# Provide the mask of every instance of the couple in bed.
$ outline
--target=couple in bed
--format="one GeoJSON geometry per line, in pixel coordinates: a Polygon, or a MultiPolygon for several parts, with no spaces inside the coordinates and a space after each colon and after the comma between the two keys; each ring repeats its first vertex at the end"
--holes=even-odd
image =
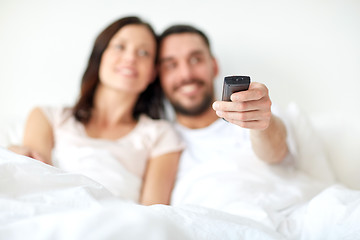
{"type": "Polygon", "coordinates": [[[22,146],[10,146],[11,150],[66,170],[81,173],[101,183],[116,196],[143,204],[195,204],[245,216],[268,225],[276,229],[293,227],[283,219],[293,213],[287,210],[299,203],[307,201],[324,188],[323,184],[307,177],[294,168],[294,158],[289,146],[287,130],[283,121],[274,114],[267,87],[262,83],[252,82],[247,91],[235,93],[231,96],[231,102],[215,101],[214,81],[219,71],[217,62],[212,54],[209,40],[202,31],[187,25],[175,25],[168,28],[158,38],[149,24],[136,17],[125,17],[114,22],[101,32],[96,40],[86,69],[82,79],[80,96],[72,108],[43,107],[34,109],[28,117],[22,146]],[[164,120],[164,95],[175,109],[176,122],[172,125],[164,120]]]}
{"type": "MultiPolygon", "coordinates": [[[[189,26],[174,26],[165,31],[159,40],[151,26],[136,17],[125,17],[114,22],[102,31],[95,41],[81,84],[80,96],[73,108],[61,108],[47,107],[35,108],[30,114],[27,121],[22,146],[11,146],[11,150],[59,167],[68,171],[80,172],[100,182],[116,195],[133,200],[142,204],[170,204],[170,196],[177,173],[179,160],[184,144],[168,122],[160,119],[164,115],[163,90],[175,109],[181,132],[193,132],[189,129],[220,128],[219,135],[233,124],[225,123],[221,118],[245,128],[251,128],[250,133],[239,127],[237,138],[244,146],[250,140],[254,151],[262,160],[273,163],[280,163],[288,153],[286,142],[286,130],[281,121],[271,113],[271,104],[266,87],[259,83],[252,83],[248,92],[233,95],[233,102],[215,102],[213,82],[218,72],[217,62],[212,55],[207,37],[201,32],[189,26]],[[128,190],[129,180],[135,181],[134,189],[128,190]]],[[[209,151],[208,145],[204,142],[203,147],[209,151]]],[[[189,164],[185,159],[183,164],[189,164]]]]}

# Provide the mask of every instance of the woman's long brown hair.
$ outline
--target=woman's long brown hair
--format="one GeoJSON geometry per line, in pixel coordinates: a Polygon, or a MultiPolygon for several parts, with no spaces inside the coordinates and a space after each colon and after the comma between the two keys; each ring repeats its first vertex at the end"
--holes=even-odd
{"type": "MultiPolygon", "coordinates": [[[[76,103],[73,108],[73,114],[76,119],[77,120],[84,124],[88,123],[91,118],[92,109],[94,105],[94,95],[97,87],[100,81],[99,76],[99,70],[101,58],[110,41],[115,34],[123,27],[130,24],[136,24],[146,26],[154,36],[156,43],[158,43],[156,35],[151,25],[134,16],[122,18],[111,24],[100,33],[96,39],[86,68],[82,78],[81,85],[80,95],[76,103]]],[[[140,114],[145,114],[154,119],[158,119],[164,116],[163,94],[158,76],[147,88],[144,92],[141,93],[133,111],[133,116],[137,119],[140,114]]],[[[157,59],[155,59],[154,66],[155,68],[155,64],[157,59]]]]}

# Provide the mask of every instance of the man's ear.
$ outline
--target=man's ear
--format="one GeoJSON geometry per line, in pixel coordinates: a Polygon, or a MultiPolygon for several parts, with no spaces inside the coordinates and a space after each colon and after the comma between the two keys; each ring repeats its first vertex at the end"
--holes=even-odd
{"type": "Polygon", "coordinates": [[[214,78],[218,75],[219,71],[219,69],[217,61],[215,57],[212,57],[213,66],[213,70],[214,78]]]}

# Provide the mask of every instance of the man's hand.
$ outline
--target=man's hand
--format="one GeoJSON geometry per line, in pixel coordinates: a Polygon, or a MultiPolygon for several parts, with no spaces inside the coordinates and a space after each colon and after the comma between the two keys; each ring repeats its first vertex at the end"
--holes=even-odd
{"type": "Polygon", "coordinates": [[[265,162],[272,163],[279,163],[283,161],[288,152],[288,149],[286,141],[287,132],[282,120],[272,114],[271,109],[272,102],[269,97],[268,89],[264,84],[253,82],[250,85],[248,90],[235,93],[231,95],[231,102],[219,101],[214,102],[213,108],[218,116],[223,118],[230,122],[238,125],[242,127],[251,129],[250,132],[250,137],[253,149],[256,155],[265,162]]]}
{"type": "Polygon", "coordinates": [[[271,107],[272,103],[269,96],[268,92],[268,88],[263,84],[255,82],[251,82],[248,90],[235,93],[231,95],[231,102],[223,101],[217,101],[213,103],[213,108],[218,116],[225,119],[229,122],[236,124],[242,127],[257,130],[263,130],[268,128],[269,126],[272,114],[271,111],[271,107]]]}

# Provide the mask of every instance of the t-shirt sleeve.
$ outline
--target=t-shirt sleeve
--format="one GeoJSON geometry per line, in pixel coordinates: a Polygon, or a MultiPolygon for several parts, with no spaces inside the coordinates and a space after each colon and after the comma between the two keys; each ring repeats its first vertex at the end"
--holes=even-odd
{"type": "Polygon", "coordinates": [[[292,134],[291,129],[291,125],[284,111],[278,105],[274,104],[272,106],[272,113],[276,116],[280,118],[284,124],[287,132],[287,136],[286,140],[288,147],[289,152],[288,153],[283,162],[283,164],[288,165],[293,165],[295,164],[295,160],[294,156],[296,155],[296,142],[293,135],[292,134]]]}
{"type": "Polygon", "coordinates": [[[181,151],[184,149],[185,145],[178,134],[170,123],[166,121],[160,120],[154,132],[155,134],[156,132],[156,138],[152,147],[150,157],[157,157],[168,153],[181,151]]]}
{"type": "Polygon", "coordinates": [[[56,111],[58,111],[55,108],[47,106],[40,106],[39,108],[43,113],[49,122],[52,127],[54,127],[56,111]]]}
{"type": "Polygon", "coordinates": [[[71,111],[70,108],[62,107],[41,106],[40,106],[40,110],[42,111],[52,127],[55,128],[63,122],[67,117],[71,115],[71,111]]]}

